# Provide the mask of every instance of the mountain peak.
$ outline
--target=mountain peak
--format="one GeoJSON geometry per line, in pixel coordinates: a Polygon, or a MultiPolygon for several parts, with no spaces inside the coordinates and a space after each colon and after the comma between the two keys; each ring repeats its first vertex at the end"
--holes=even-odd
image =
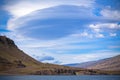
{"type": "Polygon", "coordinates": [[[14,42],[14,41],[9,38],[8,38],[5,36],[0,36],[0,44],[2,44],[8,46],[17,47],[14,42]]]}

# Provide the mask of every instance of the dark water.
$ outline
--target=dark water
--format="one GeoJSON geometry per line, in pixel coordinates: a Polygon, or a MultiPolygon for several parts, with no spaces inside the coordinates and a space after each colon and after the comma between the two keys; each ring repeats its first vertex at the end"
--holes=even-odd
{"type": "Polygon", "coordinates": [[[0,80],[120,80],[120,75],[115,75],[117,76],[113,75],[88,75],[74,76],[36,76],[32,75],[34,76],[31,75],[29,76],[0,76],[0,80]]]}

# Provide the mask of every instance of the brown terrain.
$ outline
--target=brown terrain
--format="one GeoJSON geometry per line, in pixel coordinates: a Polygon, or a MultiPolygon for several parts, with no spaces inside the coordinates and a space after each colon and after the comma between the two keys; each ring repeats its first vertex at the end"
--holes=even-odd
{"type": "Polygon", "coordinates": [[[106,71],[95,70],[91,70],[94,68],[90,67],[92,68],[90,69],[74,68],[65,66],[56,65],[54,64],[42,63],[32,58],[19,49],[15,44],[13,40],[10,39],[5,36],[0,36],[0,75],[28,75],[32,74],[33,75],[71,75],[88,74],[120,74],[119,72],[113,72],[115,73],[106,71]]]}
{"type": "Polygon", "coordinates": [[[82,68],[96,70],[105,71],[109,73],[110,74],[114,74],[115,73],[120,74],[120,55],[119,55],[112,57],[100,60],[96,61],[92,61],[81,63],[72,64],[68,64],[65,66],[77,67],[78,68],[82,68]]]}
{"type": "Polygon", "coordinates": [[[68,64],[68,66],[75,67],[83,68],[90,69],[96,69],[110,71],[120,71],[120,55],[119,55],[112,57],[100,60],[96,61],[92,61],[81,63],[72,64],[68,64]]]}
{"type": "Polygon", "coordinates": [[[113,57],[101,60],[100,60],[94,64],[90,66],[86,67],[89,69],[97,69],[111,71],[120,71],[120,55],[113,57]]]}

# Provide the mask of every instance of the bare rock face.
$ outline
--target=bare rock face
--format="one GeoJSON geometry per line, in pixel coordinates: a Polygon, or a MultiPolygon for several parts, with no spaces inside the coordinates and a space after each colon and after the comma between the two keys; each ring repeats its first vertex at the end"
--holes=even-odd
{"type": "Polygon", "coordinates": [[[0,44],[6,45],[8,47],[17,47],[14,42],[14,41],[10,39],[5,36],[0,36],[0,44]]]}
{"type": "Polygon", "coordinates": [[[15,60],[14,63],[16,66],[16,68],[23,68],[27,66],[23,64],[22,61],[18,60],[15,60]]]}

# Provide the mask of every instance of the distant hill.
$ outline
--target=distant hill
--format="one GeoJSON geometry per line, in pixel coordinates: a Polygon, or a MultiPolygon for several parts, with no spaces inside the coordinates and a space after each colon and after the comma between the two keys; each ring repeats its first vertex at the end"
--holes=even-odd
{"type": "Polygon", "coordinates": [[[92,65],[96,63],[96,61],[89,61],[89,62],[77,63],[69,64],[65,64],[65,66],[76,67],[77,67],[80,68],[78,67],[83,68],[87,68],[87,67],[92,65]]]}
{"type": "Polygon", "coordinates": [[[76,67],[90,69],[97,69],[101,70],[114,71],[120,71],[120,55],[113,57],[100,60],[96,61],[91,61],[83,63],[69,64],[67,64],[67,66],[76,67]]]}
{"type": "Polygon", "coordinates": [[[113,57],[101,60],[98,61],[94,64],[87,67],[89,69],[98,69],[103,70],[116,71],[120,71],[120,55],[113,57]]]}

